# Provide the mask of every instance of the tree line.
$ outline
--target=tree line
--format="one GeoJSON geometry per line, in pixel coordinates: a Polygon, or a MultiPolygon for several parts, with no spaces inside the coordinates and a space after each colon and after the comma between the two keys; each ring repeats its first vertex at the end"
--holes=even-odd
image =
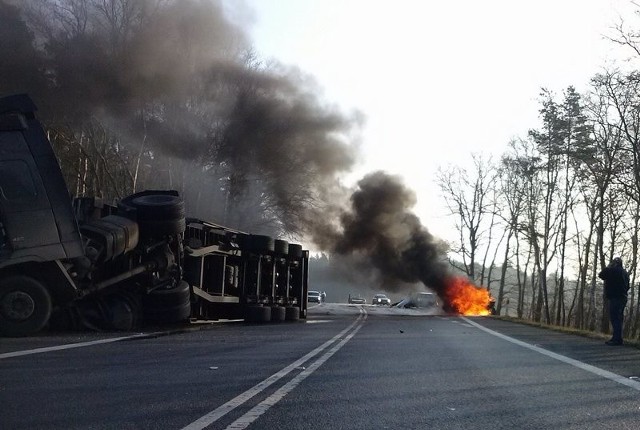
{"type": "MultiPolygon", "coordinates": [[[[582,94],[570,85],[559,95],[543,87],[539,100],[540,126],[509,142],[508,149],[499,157],[473,154],[471,168],[449,167],[438,170],[437,181],[456,224],[459,237],[452,250],[456,256],[450,261],[477,283],[488,286],[496,300],[497,311],[505,315],[507,306],[511,315],[539,322],[605,332],[609,330],[601,283],[597,275],[615,256],[621,256],[630,274],[631,284],[626,315],[625,335],[634,338],[640,337],[640,292],[638,252],[640,229],[640,70],[614,68],[596,74],[582,94]]],[[[610,41],[628,49],[632,54],[629,64],[640,58],[640,32],[626,29],[621,22],[610,41]]]]}

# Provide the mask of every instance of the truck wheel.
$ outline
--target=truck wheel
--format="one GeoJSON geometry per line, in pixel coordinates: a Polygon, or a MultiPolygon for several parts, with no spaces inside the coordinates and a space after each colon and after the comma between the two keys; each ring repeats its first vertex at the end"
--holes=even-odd
{"type": "Polygon", "coordinates": [[[303,252],[302,245],[296,244],[291,244],[291,242],[288,246],[288,255],[293,258],[297,259],[302,258],[303,252]]]}
{"type": "Polygon", "coordinates": [[[159,221],[153,221],[143,220],[138,222],[140,230],[141,236],[146,237],[155,237],[155,238],[167,235],[172,235],[184,232],[186,228],[186,222],[184,218],[178,219],[159,221]]]}
{"type": "Polygon", "coordinates": [[[272,237],[264,235],[249,235],[247,238],[247,247],[249,251],[260,253],[267,253],[274,252],[275,248],[275,241],[272,237]]]}
{"type": "Polygon", "coordinates": [[[178,195],[160,194],[150,194],[138,196],[131,196],[123,200],[126,204],[135,208],[141,235],[147,237],[154,237],[182,233],[186,228],[185,209],[184,202],[178,195]]]}
{"type": "Polygon", "coordinates": [[[185,322],[189,320],[191,316],[191,303],[186,303],[180,304],[172,307],[160,309],[153,309],[145,310],[145,318],[148,323],[174,323],[185,322]]]}
{"type": "Polygon", "coordinates": [[[285,320],[288,321],[298,321],[300,317],[300,310],[298,307],[294,306],[287,306],[285,309],[286,314],[285,315],[285,320]]]}
{"type": "Polygon", "coordinates": [[[13,337],[24,336],[36,333],[46,325],[50,317],[52,309],[52,302],[50,294],[42,283],[31,277],[20,275],[13,275],[0,280],[0,334],[13,337]]]}
{"type": "Polygon", "coordinates": [[[138,327],[140,318],[139,311],[139,305],[135,297],[124,293],[118,293],[107,296],[103,299],[107,309],[105,323],[109,329],[113,329],[119,331],[131,331],[138,327]]]}
{"type": "Polygon", "coordinates": [[[49,330],[55,332],[63,332],[76,331],[80,329],[80,323],[77,310],[74,306],[70,306],[55,310],[51,314],[49,321],[49,330]]]}
{"type": "Polygon", "coordinates": [[[255,305],[248,305],[245,309],[245,322],[257,323],[268,322],[271,320],[271,308],[267,306],[255,305]]]}
{"type": "Polygon", "coordinates": [[[170,307],[190,301],[191,297],[191,292],[190,285],[184,280],[179,282],[177,286],[169,289],[161,288],[156,289],[143,296],[143,307],[170,307]]]}
{"type": "Polygon", "coordinates": [[[134,196],[128,203],[136,209],[138,220],[153,221],[161,221],[167,219],[180,219],[186,217],[184,202],[179,196],[175,195],[158,193],[160,194],[151,194],[139,196],[134,196]]]}
{"type": "Polygon", "coordinates": [[[276,239],[274,242],[274,252],[277,254],[284,255],[288,255],[289,249],[289,244],[286,240],[276,239]]]}
{"type": "Polygon", "coordinates": [[[285,321],[286,317],[286,311],[285,307],[281,306],[271,306],[271,321],[274,322],[280,322],[285,321]]]}
{"type": "Polygon", "coordinates": [[[181,281],[175,288],[167,289],[157,289],[148,294],[143,297],[143,312],[147,321],[161,323],[169,323],[185,321],[189,319],[191,315],[191,290],[189,284],[185,281],[181,281]]]}

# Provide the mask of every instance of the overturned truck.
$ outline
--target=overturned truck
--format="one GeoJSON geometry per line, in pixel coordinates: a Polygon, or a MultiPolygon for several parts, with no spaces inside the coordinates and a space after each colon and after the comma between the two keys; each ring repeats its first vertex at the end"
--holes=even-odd
{"type": "Polygon", "coordinates": [[[182,323],[197,320],[242,319],[250,322],[293,321],[306,317],[309,252],[300,245],[263,235],[251,234],[186,216],[184,203],[177,191],[169,190],[148,190],[131,195],[114,204],[106,204],[97,198],[71,198],[53,150],[35,114],[36,107],[27,95],[16,95],[0,99],[0,336],[23,336],[36,333],[48,326],[64,329],[87,328],[99,330],[131,330],[142,326],[182,323]]]}

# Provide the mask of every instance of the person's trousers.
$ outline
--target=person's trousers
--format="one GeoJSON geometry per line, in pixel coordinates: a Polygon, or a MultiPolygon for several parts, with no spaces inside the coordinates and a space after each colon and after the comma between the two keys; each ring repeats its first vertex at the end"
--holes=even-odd
{"type": "Polygon", "coordinates": [[[627,298],[609,298],[609,308],[610,320],[613,332],[612,339],[614,341],[622,341],[623,339],[622,335],[624,312],[624,309],[626,305],[627,298]]]}

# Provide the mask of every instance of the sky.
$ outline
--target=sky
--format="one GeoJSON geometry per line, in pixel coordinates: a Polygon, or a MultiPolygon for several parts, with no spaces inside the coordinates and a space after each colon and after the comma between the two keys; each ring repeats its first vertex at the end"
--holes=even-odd
{"type": "Polygon", "coordinates": [[[315,78],[322,91],[320,98],[348,113],[355,110],[364,113],[365,121],[361,145],[362,161],[345,181],[354,182],[368,172],[380,169],[403,177],[407,186],[417,193],[418,203],[414,210],[431,233],[446,240],[456,240],[453,218],[448,217],[444,199],[435,182],[437,170],[452,165],[469,165],[472,153],[499,158],[512,138],[527,136],[528,130],[538,126],[539,95],[542,87],[560,93],[571,84],[579,91],[586,90],[589,79],[604,68],[617,63],[625,54],[603,36],[613,34],[611,27],[624,19],[632,22],[633,5],[627,0],[489,0],[427,1],[399,0],[389,1],[363,0],[245,0],[253,46],[260,57],[298,67],[315,78]]]}

